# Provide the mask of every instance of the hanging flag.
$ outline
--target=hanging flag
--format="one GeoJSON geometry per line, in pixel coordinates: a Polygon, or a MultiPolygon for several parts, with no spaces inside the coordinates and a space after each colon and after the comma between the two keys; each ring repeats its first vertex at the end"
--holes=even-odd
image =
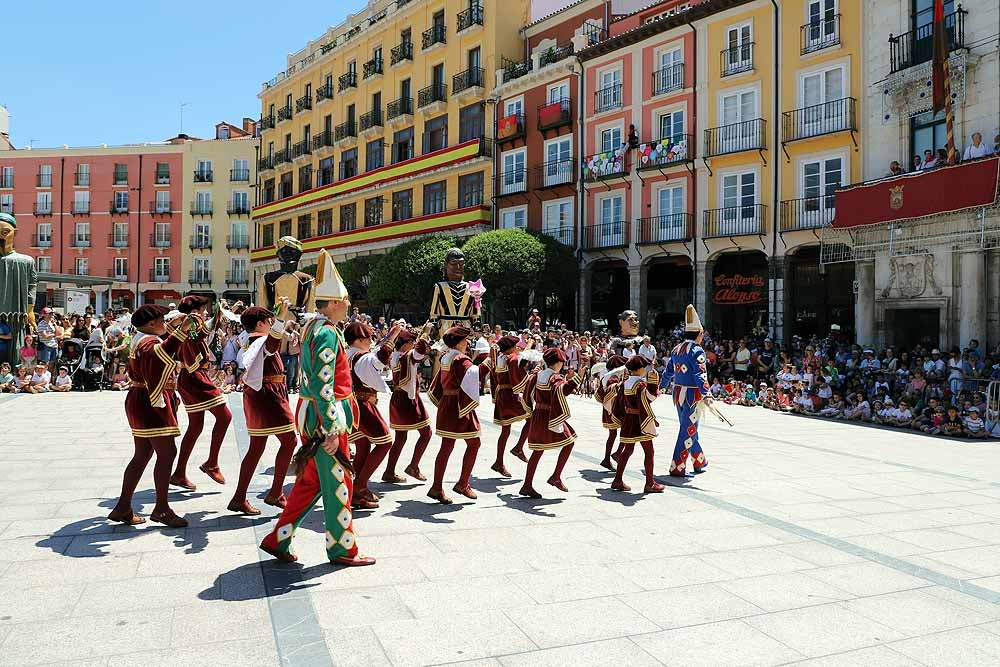
{"type": "Polygon", "coordinates": [[[936,113],[945,109],[948,96],[946,92],[946,80],[949,76],[948,58],[949,40],[945,23],[944,0],[934,0],[933,29],[933,112],[936,113]]]}

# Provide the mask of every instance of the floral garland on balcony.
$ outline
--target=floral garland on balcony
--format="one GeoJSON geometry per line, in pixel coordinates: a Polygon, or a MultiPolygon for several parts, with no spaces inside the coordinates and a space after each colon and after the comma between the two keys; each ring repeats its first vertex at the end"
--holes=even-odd
{"type": "Polygon", "coordinates": [[[660,163],[681,161],[687,158],[688,150],[686,138],[682,138],[675,143],[668,137],[639,145],[639,156],[640,166],[646,166],[651,163],[655,164],[660,163]]]}
{"type": "Polygon", "coordinates": [[[614,151],[604,152],[590,156],[583,161],[583,172],[584,178],[595,178],[624,171],[624,163],[625,157],[629,148],[627,144],[624,144],[614,151]]]}

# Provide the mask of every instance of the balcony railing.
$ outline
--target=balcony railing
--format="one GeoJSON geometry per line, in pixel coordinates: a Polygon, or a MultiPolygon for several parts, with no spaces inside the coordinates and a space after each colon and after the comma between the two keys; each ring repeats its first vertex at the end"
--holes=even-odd
{"type": "Polygon", "coordinates": [[[457,14],[457,31],[460,32],[475,25],[482,26],[484,23],[483,8],[480,4],[475,4],[457,14]]]}
{"type": "Polygon", "coordinates": [[[539,55],[539,66],[540,68],[560,61],[574,54],[574,45],[571,43],[563,46],[551,47],[539,55]]]}
{"type": "Polygon", "coordinates": [[[171,205],[169,201],[164,202],[160,201],[150,201],[149,203],[148,210],[151,215],[171,215],[172,213],[171,205]]]}
{"type": "Polygon", "coordinates": [[[561,98],[560,100],[537,106],[537,127],[539,131],[544,131],[572,124],[573,120],[571,99],[567,98],[561,98]]]}
{"type": "Polygon", "coordinates": [[[535,187],[539,189],[549,188],[569,184],[574,184],[576,180],[578,164],[576,160],[571,158],[547,161],[536,167],[537,175],[535,183],[535,187]]]}
{"type": "Polygon", "coordinates": [[[42,237],[37,234],[33,234],[31,237],[31,248],[48,248],[52,247],[52,241],[51,236],[42,237]]]}
{"type": "Polygon", "coordinates": [[[766,232],[767,212],[766,204],[748,204],[708,210],[704,211],[702,237],[709,238],[728,237],[746,235],[762,235],[766,232]]]}
{"type": "Polygon", "coordinates": [[[272,114],[267,116],[262,116],[259,121],[258,126],[260,130],[265,130],[274,128],[275,124],[275,118],[272,114]]]}
{"type": "Polygon", "coordinates": [[[802,26],[800,39],[801,55],[812,53],[836,45],[840,43],[840,13],[831,17],[821,19],[817,18],[802,26]]]}
{"type": "Polygon", "coordinates": [[[51,203],[39,204],[36,202],[33,207],[33,214],[37,217],[52,216],[52,207],[51,203]]]}
{"type": "Polygon", "coordinates": [[[357,79],[356,72],[350,71],[338,77],[338,92],[342,92],[350,88],[357,88],[357,79]]]}
{"type": "Polygon", "coordinates": [[[651,140],[639,145],[637,159],[637,169],[652,169],[665,167],[683,163],[694,159],[694,135],[683,134],[651,140]]]}
{"type": "Polygon", "coordinates": [[[170,185],[170,174],[168,170],[164,172],[157,172],[155,176],[155,185],[170,185]]]}
{"type": "Polygon", "coordinates": [[[112,279],[118,282],[128,282],[129,279],[127,271],[119,271],[112,268],[107,270],[107,277],[112,279]]]}
{"type": "Polygon", "coordinates": [[[636,221],[639,226],[637,244],[658,244],[691,240],[694,235],[694,215],[690,213],[678,213],[659,216],[641,218],[636,221]]]}
{"type": "Polygon", "coordinates": [[[533,66],[531,60],[527,60],[518,62],[514,62],[504,59],[502,64],[503,68],[503,82],[506,83],[522,77],[526,75],[531,71],[533,66]]]}
{"type": "Polygon", "coordinates": [[[291,149],[290,148],[286,149],[283,149],[276,151],[273,157],[273,164],[276,166],[291,161],[291,149]]]}
{"type": "Polygon", "coordinates": [[[474,67],[463,71],[453,76],[453,81],[452,88],[453,94],[458,94],[464,91],[478,87],[481,88],[484,86],[485,72],[483,68],[479,67],[474,67]]]}
{"type": "Polygon", "coordinates": [[[501,144],[525,137],[525,119],[524,114],[516,113],[501,117],[497,122],[497,143],[501,144]]]}
{"type": "Polygon", "coordinates": [[[191,271],[189,274],[189,280],[188,282],[192,284],[207,285],[211,284],[212,280],[210,271],[191,271]]]}
{"type": "Polygon", "coordinates": [[[204,202],[192,201],[190,207],[190,214],[193,216],[212,216],[214,212],[213,204],[204,202]]]}
{"type": "Polygon", "coordinates": [[[171,282],[171,274],[169,269],[165,270],[162,269],[158,270],[154,268],[149,270],[149,281],[153,283],[167,283],[171,282]]]}
{"type": "Polygon", "coordinates": [[[584,227],[583,250],[589,250],[623,248],[629,245],[631,241],[631,234],[629,221],[615,221],[591,224],[584,227]]]}
{"type": "Polygon", "coordinates": [[[88,235],[85,236],[81,235],[73,235],[71,238],[71,247],[78,248],[87,248],[91,247],[91,237],[88,235]]]}
{"type": "Polygon", "coordinates": [[[159,233],[155,232],[150,234],[149,241],[151,248],[167,248],[171,247],[171,234],[161,232],[159,233]]]}
{"type": "Polygon", "coordinates": [[[129,211],[127,202],[123,204],[115,201],[116,200],[111,200],[109,206],[109,213],[112,215],[127,215],[129,211]]]}
{"type": "Polygon", "coordinates": [[[115,172],[113,176],[113,186],[128,186],[128,176],[127,172],[115,172]]]}
{"type": "Polygon", "coordinates": [[[249,249],[249,236],[245,235],[231,235],[227,237],[226,246],[228,250],[241,249],[249,249]]]}
{"type": "MultiPolygon", "coordinates": [[[[76,172],[74,175],[74,186],[90,186],[90,171],[86,172],[76,172]]],[[[11,183],[11,185],[4,185],[1,187],[13,187],[11,183]]]]}
{"type": "Polygon", "coordinates": [[[52,176],[51,172],[49,173],[38,173],[36,177],[36,183],[37,187],[50,188],[52,185],[52,176]]]}
{"type": "Polygon", "coordinates": [[[273,156],[266,156],[258,159],[258,170],[261,171],[269,170],[274,168],[274,160],[273,156]]]}
{"type": "Polygon", "coordinates": [[[436,102],[444,102],[447,98],[447,86],[443,83],[435,83],[419,91],[418,96],[418,108],[422,108],[430,105],[436,102]]]}
{"type": "Polygon", "coordinates": [[[360,129],[362,132],[373,128],[382,127],[383,123],[382,118],[382,113],[380,109],[376,109],[368,112],[362,115],[359,120],[360,125],[360,129]]]}
{"type": "MultiPolygon", "coordinates": [[[[927,22],[915,29],[897,36],[890,35],[890,56],[892,73],[932,60],[934,51],[933,22],[927,19],[927,22]]],[[[948,41],[949,51],[965,48],[964,22],[967,11],[960,7],[944,17],[945,28],[948,41]]],[[[918,16],[918,21],[922,21],[922,17],[918,16]]]]}
{"type": "Polygon", "coordinates": [[[311,140],[306,138],[292,145],[292,155],[293,159],[308,155],[312,153],[311,140]]]}
{"type": "Polygon", "coordinates": [[[810,230],[826,227],[832,224],[836,212],[835,195],[831,193],[826,195],[784,201],[780,202],[780,230],[783,232],[799,230],[810,230]]]}
{"type": "Polygon", "coordinates": [[[199,183],[208,183],[213,182],[213,171],[209,169],[200,169],[194,171],[194,182],[199,183]]]}
{"type": "Polygon", "coordinates": [[[250,172],[248,168],[244,169],[230,169],[230,182],[249,182],[250,172]]]}
{"type": "Polygon", "coordinates": [[[129,238],[127,233],[109,233],[108,236],[107,247],[112,248],[127,248],[129,244],[129,238]]]}
{"type": "Polygon", "coordinates": [[[225,280],[227,285],[245,285],[249,284],[249,276],[247,271],[243,270],[244,271],[227,271],[225,280]]]}
{"type": "Polygon", "coordinates": [[[409,115],[413,113],[412,108],[413,99],[409,97],[405,97],[394,100],[388,103],[386,112],[387,118],[390,120],[405,115],[409,115]]]}
{"type": "Polygon", "coordinates": [[[751,150],[766,150],[766,121],[762,119],[754,119],[747,121],[705,130],[705,157],[709,157],[751,150]]]}
{"type": "Polygon", "coordinates": [[[312,149],[314,152],[326,147],[332,147],[334,142],[333,137],[333,132],[330,130],[324,130],[312,137],[312,149]]]}
{"type": "Polygon", "coordinates": [[[583,180],[586,184],[609,178],[622,177],[628,174],[630,170],[629,157],[630,150],[617,150],[592,155],[584,158],[583,163],[583,180]]]}
{"type": "Polygon", "coordinates": [[[373,58],[363,64],[363,78],[368,79],[375,76],[383,74],[383,60],[380,58],[373,58]]]}
{"type": "Polygon", "coordinates": [[[570,247],[574,246],[574,235],[575,229],[573,225],[563,225],[559,226],[543,226],[542,233],[556,240],[562,244],[570,247]]]}
{"type": "Polygon", "coordinates": [[[852,98],[845,98],[782,113],[782,133],[783,141],[788,142],[843,131],[857,131],[856,106],[856,100],[852,98]]]}
{"type": "Polygon", "coordinates": [[[622,83],[607,86],[595,91],[595,113],[599,113],[622,107],[623,103],[622,96],[622,83]]]}
{"type": "Polygon", "coordinates": [[[405,60],[409,60],[412,61],[413,57],[412,53],[413,47],[412,42],[403,42],[392,48],[390,54],[390,59],[391,65],[395,65],[405,60]]]}
{"type": "Polygon", "coordinates": [[[446,44],[446,26],[442,24],[441,25],[432,26],[432,27],[422,33],[422,45],[423,49],[427,49],[437,44],[446,44]]]}
{"type": "Polygon", "coordinates": [[[335,141],[340,141],[357,136],[357,129],[354,121],[348,121],[335,126],[335,141]]]}
{"type": "Polygon", "coordinates": [[[304,95],[296,100],[295,106],[296,108],[296,113],[306,110],[312,109],[313,100],[311,95],[304,95]]]}
{"type": "Polygon", "coordinates": [[[74,202],[72,206],[71,213],[73,215],[82,215],[89,216],[91,211],[89,202],[83,203],[74,202]]]}
{"type": "Polygon", "coordinates": [[[250,207],[248,202],[240,201],[229,201],[226,210],[228,215],[233,216],[246,216],[250,214],[250,207]]]}
{"type": "Polygon", "coordinates": [[[291,105],[287,105],[278,108],[277,113],[277,123],[290,119],[292,116],[292,109],[291,105]]]}
{"type": "Polygon", "coordinates": [[[678,63],[652,72],[652,91],[653,95],[659,95],[674,91],[683,89],[685,86],[684,71],[684,63],[678,63]]]}
{"type": "Polygon", "coordinates": [[[502,170],[498,175],[498,195],[504,196],[526,192],[527,188],[527,170],[522,168],[502,170]]]}
{"type": "Polygon", "coordinates": [[[198,249],[211,249],[213,244],[210,236],[195,234],[190,237],[189,244],[189,248],[193,250],[198,249]]]}
{"type": "Polygon", "coordinates": [[[722,50],[720,54],[721,62],[721,76],[725,77],[754,70],[753,53],[754,42],[748,43],[730,47],[722,50]]]}

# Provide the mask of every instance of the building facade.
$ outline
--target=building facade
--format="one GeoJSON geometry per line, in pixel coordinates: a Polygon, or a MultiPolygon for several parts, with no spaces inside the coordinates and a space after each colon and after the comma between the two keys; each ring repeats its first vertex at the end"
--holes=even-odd
{"type": "Polygon", "coordinates": [[[282,235],[295,235],[305,244],[304,266],[312,262],[318,249],[328,249],[336,260],[385,251],[408,237],[436,233],[465,237],[492,228],[493,133],[494,119],[486,101],[492,82],[485,73],[497,70],[502,56],[515,60],[522,49],[517,30],[528,22],[528,0],[499,3],[464,0],[371,0],[367,7],[288,58],[287,68],[266,84],[259,95],[262,107],[257,203],[253,211],[256,238],[252,255],[255,273],[275,268],[274,244],[282,235]]]}
{"type": "MultiPolygon", "coordinates": [[[[114,280],[110,292],[95,290],[99,309],[109,305],[135,307],[137,303],[177,300],[184,289],[180,273],[184,157],[181,147],[167,144],[146,144],[109,147],[11,150],[0,152],[0,209],[14,214],[18,221],[17,250],[35,257],[40,274],[65,274],[114,280]]],[[[55,289],[59,283],[55,281],[38,289],[55,289]]]]}

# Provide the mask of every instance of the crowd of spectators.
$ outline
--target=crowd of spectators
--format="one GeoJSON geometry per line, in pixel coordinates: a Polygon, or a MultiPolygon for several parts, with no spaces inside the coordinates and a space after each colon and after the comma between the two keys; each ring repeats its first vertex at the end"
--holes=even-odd
{"type": "MultiPolygon", "coordinates": [[[[966,162],[993,157],[1000,156],[1000,133],[995,138],[992,146],[985,144],[981,132],[976,132],[971,135],[971,140],[963,152],[956,148],[955,163],[966,162]]],[[[920,155],[913,155],[910,172],[925,171],[949,165],[947,149],[939,148],[935,150],[927,149],[920,155]]],[[[885,177],[893,177],[907,173],[898,160],[893,160],[890,164],[885,177]]]]}

